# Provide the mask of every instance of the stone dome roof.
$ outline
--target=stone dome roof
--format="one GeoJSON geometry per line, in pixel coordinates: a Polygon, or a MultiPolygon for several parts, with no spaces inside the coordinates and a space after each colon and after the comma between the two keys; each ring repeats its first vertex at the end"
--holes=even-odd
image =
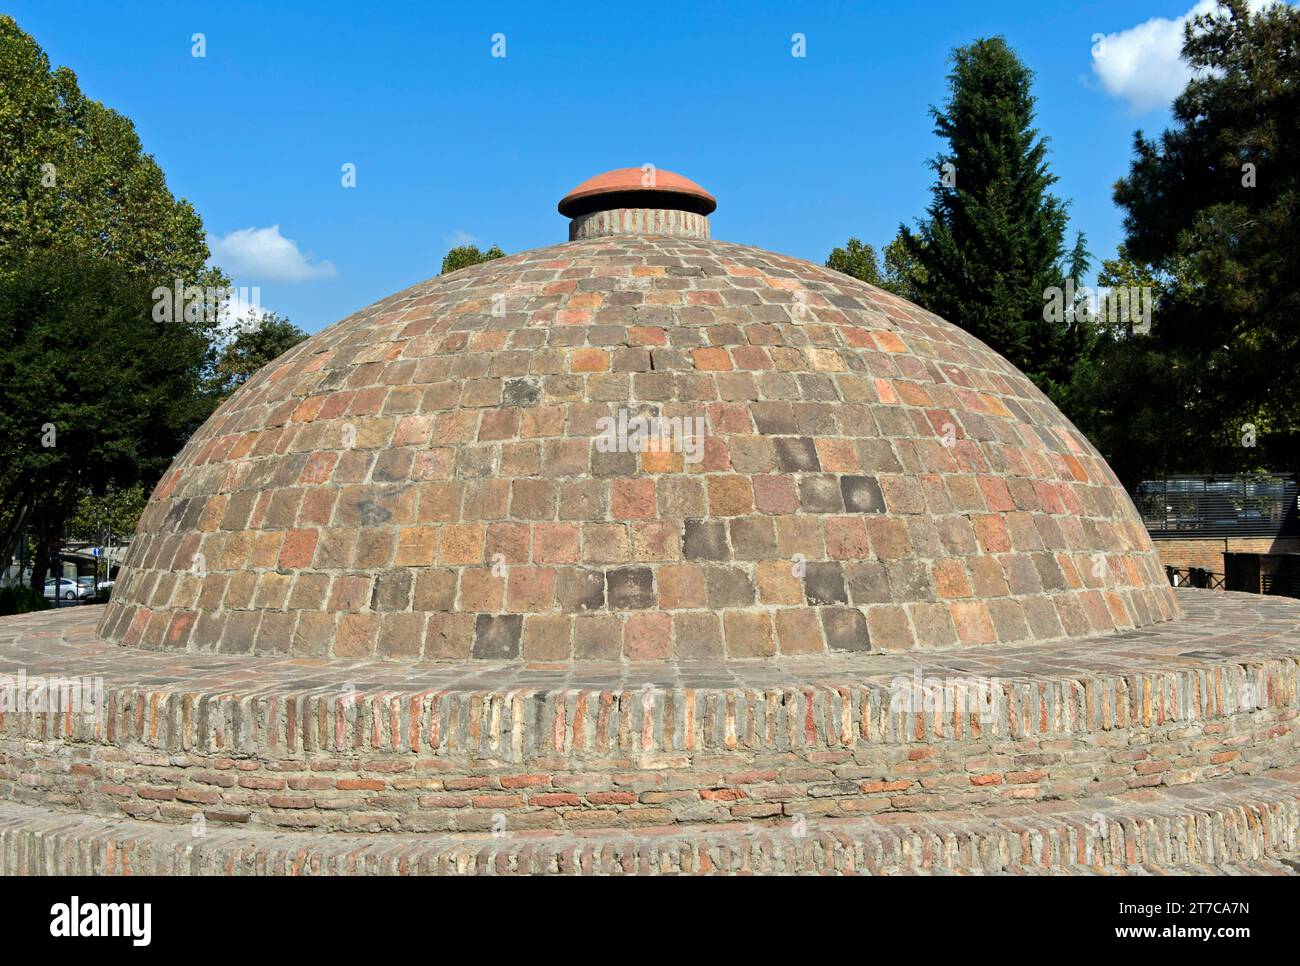
{"type": "Polygon", "coordinates": [[[606,211],[600,234],[462,269],[386,298],[310,338],[256,374],[196,432],[158,485],[143,516],[100,633],[124,645],[188,651],[429,660],[566,661],[746,659],[1075,639],[1169,619],[1177,608],[1144,527],[1122,487],[1094,448],[1022,373],[962,329],[872,286],[806,261],[700,237],[638,231],[636,219],[606,211]]]}

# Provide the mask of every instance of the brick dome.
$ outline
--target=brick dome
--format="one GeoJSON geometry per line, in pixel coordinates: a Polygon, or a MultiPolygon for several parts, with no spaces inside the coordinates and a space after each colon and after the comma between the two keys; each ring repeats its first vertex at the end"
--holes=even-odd
{"type": "Polygon", "coordinates": [[[1146,532],[1127,495],[1096,450],[1022,373],[962,329],[872,286],[799,259],[708,239],[706,213],[682,209],[707,237],[691,237],[610,210],[582,211],[574,219],[606,216],[592,236],[462,269],[395,294],[323,330],[260,371],[202,426],[157,485],[99,632],[124,645],[188,651],[429,660],[559,662],[769,658],[1074,639],[1168,620],[1177,609],[1146,532]]]}

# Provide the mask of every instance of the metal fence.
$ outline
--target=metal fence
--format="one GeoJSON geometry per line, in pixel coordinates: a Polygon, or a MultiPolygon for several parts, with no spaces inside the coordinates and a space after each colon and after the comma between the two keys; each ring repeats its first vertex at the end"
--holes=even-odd
{"type": "Polygon", "coordinates": [[[1213,572],[1203,568],[1179,568],[1171,566],[1166,566],[1166,574],[1171,586],[1185,586],[1220,590],[1225,589],[1226,579],[1225,574],[1213,572]]]}
{"type": "Polygon", "coordinates": [[[1151,536],[1168,538],[1300,536],[1299,488],[1295,479],[1278,475],[1210,475],[1196,477],[1186,476],[1144,481],[1135,488],[1134,501],[1151,536]]]}

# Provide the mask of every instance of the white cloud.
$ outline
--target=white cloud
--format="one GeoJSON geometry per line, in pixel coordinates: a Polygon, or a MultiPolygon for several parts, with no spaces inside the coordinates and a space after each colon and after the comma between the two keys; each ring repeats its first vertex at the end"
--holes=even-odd
{"type": "Polygon", "coordinates": [[[446,243],[449,248],[459,247],[477,244],[479,240],[477,236],[460,229],[446,238],[446,243]]]}
{"type": "MultiPolygon", "coordinates": [[[[1104,41],[1094,44],[1092,69],[1106,91],[1113,96],[1127,100],[1133,113],[1140,114],[1169,105],[1183,89],[1192,76],[1192,68],[1181,56],[1184,26],[1193,17],[1213,11],[1219,5],[1217,0],[1200,0],[1185,14],[1175,19],[1153,18],[1127,30],[1105,35],[1104,41]]],[[[1249,0],[1249,6],[1253,13],[1275,0],[1249,0]]]]}
{"type": "Polygon", "coordinates": [[[259,281],[297,282],[336,276],[335,267],[328,261],[316,261],[299,250],[297,243],[282,236],[279,224],[266,228],[250,228],[235,230],[222,237],[209,236],[208,243],[213,255],[213,261],[233,276],[250,278],[259,281]]]}

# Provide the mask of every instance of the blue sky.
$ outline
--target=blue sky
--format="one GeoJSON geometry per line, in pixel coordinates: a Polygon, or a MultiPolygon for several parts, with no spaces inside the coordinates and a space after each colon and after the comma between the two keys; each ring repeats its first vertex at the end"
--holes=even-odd
{"type": "Polygon", "coordinates": [[[447,247],[468,238],[513,252],[564,241],[567,227],[554,205],[573,185],[605,169],[651,163],[695,179],[719,198],[713,236],[820,261],[852,233],[880,248],[924,211],[931,174],[925,162],[940,149],[926,110],[944,99],[949,50],[978,37],[1003,34],[1035,73],[1040,130],[1051,139],[1050,164],[1095,255],[1109,257],[1121,237],[1121,214],[1111,201],[1112,184],[1127,170],[1134,128],[1157,132],[1168,122],[1169,94],[1182,80],[1171,39],[1194,0],[1099,0],[1079,3],[963,2],[627,4],[477,3],[88,3],[12,0],[5,7],[58,64],[75,70],[84,92],[132,118],[175,193],[194,203],[236,284],[260,288],[262,302],[312,332],[393,291],[436,274],[447,247]],[[356,164],[356,188],[341,187],[343,164],[356,164]],[[806,36],[806,57],[790,55],[795,32],[806,36]],[[1093,58],[1095,34],[1109,34],[1104,58],[1093,58]],[[191,56],[195,32],[205,34],[206,57],[191,56]],[[495,33],[505,34],[506,57],[491,57],[495,33]]]}

